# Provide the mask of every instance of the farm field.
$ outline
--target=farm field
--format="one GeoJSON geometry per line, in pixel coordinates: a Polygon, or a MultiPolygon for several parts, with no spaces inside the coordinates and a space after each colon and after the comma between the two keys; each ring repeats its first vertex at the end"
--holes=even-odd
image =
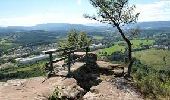
{"type": "Polygon", "coordinates": [[[105,37],[98,35],[93,36],[93,38],[97,40],[101,40],[105,37]]]}
{"type": "Polygon", "coordinates": [[[145,40],[147,39],[143,40],[135,39],[130,41],[132,42],[132,47],[133,49],[140,48],[141,48],[141,45],[153,45],[155,41],[153,40],[145,40]]]}
{"type": "Polygon", "coordinates": [[[140,60],[141,62],[145,64],[150,66],[154,66],[156,68],[160,67],[159,68],[166,66],[170,66],[170,51],[166,50],[149,49],[147,50],[145,50],[133,52],[133,56],[140,60]]]}
{"type": "MultiPolygon", "coordinates": [[[[117,51],[121,51],[123,53],[125,51],[126,45],[124,41],[118,41],[120,42],[116,42],[115,45],[112,46],[108,48],[105,48],[98,51],[101,52],[107,52],[107,55],[111,55],[113,53],[117,51]]],[[[132,45],[133,43],[132,47],[133,49],[140,48],[141,48],[142,45],[150,45],[148,46],[153,45],[154,41],[155,40],[147,40],[137,39],[133,39],[135,40],[131,40],[132,45]]]]}

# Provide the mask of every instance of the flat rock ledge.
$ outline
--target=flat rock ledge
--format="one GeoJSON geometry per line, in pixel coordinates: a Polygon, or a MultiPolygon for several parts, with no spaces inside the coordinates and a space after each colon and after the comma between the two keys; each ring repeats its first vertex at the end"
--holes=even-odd
{"type": "Polygon", "coordinates": [[[139,96],[139,95],[132,91],[128,90],[124,91],[126,90],[121,90],[116,87],[118,86],[116,86],[111,83],[106,81],[102,81],[99,85],[95,86],[92,87],[89,92],[88,92],[83,96],[83,100],[144,100],[140,97],[139,96]]]}
{"type": "Polygon", "coordinates": [[[114,77],[113,71],[113,67],[119,66],[121,66],[117,64],[111,65],[110,63],[101,61],[97,61],[96,66],[90,65],[90,67],[86,67],[83,63],[76,63],[71,67],[75,69],[70,69],[74,72],[73,77],[75,78],[69,78],[63,77],[66,73],[65,71],[60,72],[61,76],[59,75],[55,77],[52,77],[46,80],[44,79],[47,77],[37,77],[26,79],[21,79],[9,80],[6,82],[0,82],[0,100],[50,100],[48,99],[55,100],[143,100],[143,99],[142,95],[137,92],[129,82],[122,77],[114,77]],[[98,70],[96,69],[99,68],[98,70]]]}
{"type": "Polygon", "coordinates": [[[45,80],[45,77],[35,77],[33,78],[25,79],[21,79],[9,80],[6,82],[0,82],[0,100],[47,100],[53,95],[57,95],[56,99],[57,98],[62,100],[65,99],[63,98],[76,100],[81,97],[85,94],[83,89],[79,86],[77,85],[77,81],[73,78],[54,77],[48,78],[50,79],[45,80]]]}

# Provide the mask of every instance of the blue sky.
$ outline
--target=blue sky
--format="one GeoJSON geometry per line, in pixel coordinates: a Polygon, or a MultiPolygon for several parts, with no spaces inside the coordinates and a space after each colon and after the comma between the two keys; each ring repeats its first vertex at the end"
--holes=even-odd
{"type": "MultiPolygon", "coordinates": [[[[31,26],[36,24],[45,23],[66,23],[81,24],[92,23],[96,23],[95,21],[91,21],[91,20],[83,18],[83,14],[87,13],[91,14],[95,13],[95,9],[90,5],[88,0],[0,0],[0,26],[31,26]]],[[[170,20],[170,0],[130,0],[130,4],[135,4],[137,8],[137,12],[141,12],[139,19],[139,21],[159,21],[170,20]]]]}

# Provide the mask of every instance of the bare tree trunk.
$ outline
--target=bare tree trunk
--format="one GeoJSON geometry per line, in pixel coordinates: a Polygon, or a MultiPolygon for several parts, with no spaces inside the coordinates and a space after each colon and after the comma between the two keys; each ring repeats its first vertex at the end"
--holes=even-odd
{"type": "Polygon", "coordinates": [[[116,26],[119,32],[126,43],[127,43],[128,47],[128,63],[129,61],[128,67],[128,71],[127,76],[130,77],[131,69],[133,64],[132,55],[132,45],[129,39],[125,37],[125,36],[121,28],[119,27],[121,26],[116,25],[118,26],[116,26]]]}

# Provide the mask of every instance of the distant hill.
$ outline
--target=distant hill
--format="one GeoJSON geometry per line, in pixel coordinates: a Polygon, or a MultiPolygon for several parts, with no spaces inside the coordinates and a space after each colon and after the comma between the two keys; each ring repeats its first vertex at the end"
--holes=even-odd
{"type": "Polygon", "coordinates": [[[30,30],[38,30],[53,31],[68,31],[72,29],[75,29],[81,31],[89,31],[87,32],[91,31],[90,32],[95,30],[96,31],[100,31],[108,29],[109,27],[104,26],[100,26],[94,25],[95,26],[89,25],[76,24],[62,23],[49,23],[45,24],[38,24],[34,26],[25,27],[23,26],[12,26],[4,27],[0,27],[0,32],[11,31],[15,31],[30,30]]]}
{"type": "MultiPolygon", "coordinates": [[[[46,24],[40,24],[33,26],[26,27],[24,26],[16,26],[0,27],[0,39],[3,38],[7,39],[12,42],[21,45],[30,45],[45,44],[52,43],[57,41],[66,36],[68,31],[72,29],[77,29],[75,30],[83,31],[87,32],[89,36],[93,36],[98,35],[104,36],[109,32],[115,32],[112,30],[114,30],[110,25],[102,24],[84,24],[86,25],[78,24],[59,23],[48,23],[46,24]]],[[[138,22],[140,23],[129,25],[123,27],[127,29],[138,26],[141,30],[142,28],[141,35],[142,36],[146,36],[158,34],[161,32],[164,32],[169,33],[170,31],[170,21],[159,21],[155,22],[138,22]]],[[[114,37],[116,35],[115,33],[114,37]]]]}
{"type": "Polygon", "coordinates": [[[154,30],[158,30],[162,29],[160,30],[170,28],[170,21],[153,21],[151,22],[140,22],[136,24],[131,26],[131,27],[136,26],[140,27],[142,29],[149,29],[154,30]]]}
{"type": "MultiPolygon", "coordinates": [[[[0,32],[4,32],[8,31],[9,32],[14,31],[31,30],[38,30],[55,31],[68,31],[72,29],[76,29],[77,30],[90,32],[95,31],[101,31],[108,30],[112,30],[112,27],[108,25],[104,24],[83,24],[85,25],[80,24],[76,24],[62,23],[47,23],[45,24],[38,24],[34,26],[27,27],[21,26],[12,26],[4,27],[0,27],[0,32]]],[[[170,28],[170,21],[155,21],[151,22],[140,22],[136,24],[130,25],[125,26],[128,28],[137,26],[141,28],[142,29],[155,29],[170,28]]]]}
{"type": "MultiPolygon", "coordinates": [[[[15,32],[22,32],[34,30],[38,30],[51,31],[58,33],[64,33],[62,32],[67,33],[69,30],[74,29],[75,29],[79,31],[84,31],[91,34],[102,34],[109,31],[113,31],[114,30],[110,25],[102,24],[83,24],[85,25],[80,24],[76,24],[62,23],[49,23],[45,24],[40,24],[33,26],[26,27],[24,26],[12,26],[4,27],[0,27],[0,37],[2,37],[2,36],[11,34],[15,32]]],[[[136,27],[136,26],[143,30],[162,31],[170,31],[170,21],[156,21],[154,22],[140,22],[136,24],[134,24],[128,25],[123,27],[127,29],[134,27],[136,27]]]]}

